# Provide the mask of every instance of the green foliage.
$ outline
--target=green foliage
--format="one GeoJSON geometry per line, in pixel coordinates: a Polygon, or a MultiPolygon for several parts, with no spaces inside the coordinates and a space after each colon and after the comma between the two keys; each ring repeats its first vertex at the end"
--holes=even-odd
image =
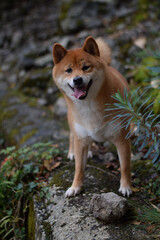
{"type": "Polygon", "coordinates": [[[139,92],[140,89],[136,90],[132,93],[128,93],[125,88],[124,95],[125,96],[121,96],[120,92],[117,92],[113,97],[116,102],[110,105],[108,103],[107,106],[106,111],[110,111],[112,113],[107,114],[106,117],[112,116],[111,124],[115,123],[115,128],[123,128],[128,129],[131,122],[134,126],[127,132],[126,138],[129,138],[134,135],[138,137],[135,142],[136,147],[137,145],[140,151],[146,147],[149,147],[144,157],[145,158],[150,157],[154,164],[160,161],[160,132],[159,128],[160,120],[160,114],[157,115],[153,114],[153,108],[152,110],[153,103],[147,104],[151,97],[148,97],[137,109],[136,104],[140,101],[146,92],[140,93],[139,92]],[[136,130],[134,131],[135,126],[136,126],[136,130]]]}
{"type": "Polygon", "coordinates": [[[134,217],[135,220],[138,221],[139,221],[146,226],[151,226],[152,224],[152,231],[153,231],[160,228],[160,209],[154,205],[143,201],[142,203],[136,203],[132,201],[130,201],[131,205],[137,210],[137,214],[134,217]]]}
{"type": "MultiPolygon", "coordinates": [[[[149,89],[146,95],[146,98],[148,94],[148,98],[150,95],[151,97],[148,103],[150,103],[154,100],[151,99],[154,99],[155,101],[153,107],[153,111],[155,115],[160,114],[160,90],[159,92],[160,86],[160,52],[158,52],[151,55],[153,56],[149,56],[147,55],[152,53],[148,49],[148,54],[147,51],[142,51],[139,55],[139,56],[141,59],[141,64],[137,65],[133,72],[135,83],[144,88],[148,87],[149,89]]],[[[139,102],[139,105],[146,99],[142,98],[141,102],[139,102]]]]}
{"type": "Polygon", "coordinates": [[[155,72],[151,72],[149,67],[154,65],[154,66],[158,64],[158,59],[157,59],[153,56],[145,56],[143,57],[142,55],[142,60],[140,65],[139,63],[138,67],[137,65],[133,72],[134,76],[134,78],[135,82],[140,83],[141,83],[141,85],[145,86],[147,82],[149,82],[152,77],[156,77],[157,75],[157,73],[155,72]]]}
{"type": "Polygon", "coordinates": [[[128,129],[131,123],[133,123],[134,127],[128,131],[126,138],[130,138],[131,136],[136,135],[137,137],[135,144],[139,149],[140,151],[145,148],[148,148],[147,152],[145,153],[144,158],[151,158],[153,163],[154,164],[160,162],[160,91],[159,93],[160,87],[160,52],[153,55],[157,65],[153,67],[149,67],[148,61],[146,61],[147,66],[143,66],[148,69],[148,73],[150,77],[149,79],[141,78],[145,83],[145,87],[143,92],[140,88],[138,88],[130,93],[129,94],[125,88],[123,97],[118,91],[114,96],[113,94],[114,103],[110,105],[107,104],[106,111],[111,111],[111,113],[107,114],[106,117],[112,117],[111,123],[114,123],[116,127],[128,129]],[[154,97],[155,101],[154,103],[152,99],[153,93],[153,88],[155,93],[154,97]],[[136,130],[134,131],[135,126],[136,126],[136,130]]]}
{"type": "Polygon", "coordinates": [[[0,239],[13,239],[13,237],[16,239],[25,239],[26,232],[25,229],[25,221],[26,215],[28,208],[29,203],[35,193],[40,197],[47,196],[49,199],[49,195],[48,188],[45,182],[40,179],[45,179],[46,170],[44,166],[44,160],[48,159],[48,160],[52,159],[58,155],[59,151],[57,147],[51,143],[37,143],[31,146],[21,148],[17,150],[15,147],[9,147],[1,151],[1,156],[5,156],[5,160],[1,163],[0,174],[0,239]]]}
{"type": "Polygon", "coordinates": [[[158,227],[160,227],[160,209],[159,211],[157,207],[157,209],[151,205],[144,205],[146,206],[141,206],[141,211],[143,212],[139,215],[138,215],[137,219],[146,223],[149,223],[154,224],[158,227]]]}

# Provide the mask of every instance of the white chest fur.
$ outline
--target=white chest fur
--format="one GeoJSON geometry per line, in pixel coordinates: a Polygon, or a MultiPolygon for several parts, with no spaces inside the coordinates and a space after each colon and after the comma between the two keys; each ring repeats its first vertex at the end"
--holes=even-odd
{"type": "Polygon", "coordinates": [[[98,107],[95,103],[89,103],[79,106],[77,106],[78,112],[76,113],[74,113],[74,128],[76,133],[79,138],[84,138],[89,137],[93,140],[97,141],[98,142],[102,142],[109,138],[113,138],[113,137],[117,136],[118,133],[114,126],[110,124],[105,122],[105,118],[103,112],[102,113],[98,107]]]}

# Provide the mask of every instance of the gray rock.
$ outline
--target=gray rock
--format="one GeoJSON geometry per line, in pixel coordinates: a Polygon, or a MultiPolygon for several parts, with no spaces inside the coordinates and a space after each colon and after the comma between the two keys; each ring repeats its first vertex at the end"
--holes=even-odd
{"type": "Polygon", "coordinates": [[[67,113],[67,108],[66,103],[63,97],[60,97],[56,102],[54,106],[54,113],[58,116],[65,116],[67,113]]]}
{"type": "Polygon", "coordinates": [[[68,139],[68,137],[64,138],[65,134],[67,135],[66,130],[63,129],[64,119],[61,123],[53,119],[53,115],[49,109],[39,106],[36,102],[30,101],[25,102],[25,98],[21,97],[23,95],[17,93],[13,91],[7,92],[5,84],[0,83],[0,103],[2,103],[1,107],[1,111],[4,113],[1,117],[0,122],[0,126],[4,133],[5,137],[10,144],[15,144],[18,146],[30,145],[36,142],[41,141],[48,141],[52,140],[56,143],[62,139],[68,139]],[[2,87],[2,92],[1,90],[2,87]]]}
{"type": "Polygon", "coordinates": [[[70,36],[67,36],[63,37],[59,43],[66,48],[67,48],[71,40],[71,37],[70,36]]]}
{"type": "Polygon", "coordinates": [[[136,161],[142,159],[144,155],[143,152],[139,152],[134,155],[132,153],[131,159],[132,161],[136,161]]]}
{"type": "Polygon", "coordinates": [[[90,208],[93,213],[94,217],[107,223],[111,223],[119,221],[127,212],[128,210],[128,204],[126,199],[122,197],[118,196],[118,195],[112,192],[108,192],[110,193],[96,194],[95,194],[91,200],[90,204],[90,208]]]}
{"type": "Polygon", "coordinates": [[[48,83],[51,79],[52,77],[51,73],[51,69],[46,68],[44,69],[39,69],[33,70],[27,74],[25,76],[23,80],[23,77],[21,83],[20,81],[20,86],[21,88],[30,87],[35,87],[39,88],[44,89],[47,87],[48,83]]]}
{"type": "Polygon", "coordinates": [[[20,58],[19,65],[21,69],[23,69],[27,70],[31,69],[34,65],[34,59],[32,58],[27,57],[23,56],[20,58]]]}
{"type": "Polygon", "coordinates": [[[8,82],[11,84],[16,84],[18,79],[18,78],[17,74],[14,73],[12,74],[8,77],[8,82]]]}
{"type": "Polygon", "coordinates": [[[1,70],[5,72],[9,71],[10,67],[10,64],[6,64],[8,63],[4,64],[1,66],[1,70]]]}
{"type": "Polygon", "coordinates": [[[1,32],[0,35],[0,47],[3,47],[4,42],[5,38],[5,36],[4,32],[1,32]]]}
{"type": "Polygon", "coordinates": [[[47,100],[43,98],[39,98],[38,100],[38,104],[41,106],[45,106],[47,104],[47,100]]]}
{"type": "Polygon", "coordinates": [[[66,33],[72,33],[79,30],[81,26],[79,26],[83,23],[81,22],[75,22],[77,21],[70,18],[67,18],[63,20],[63,22],[62,20],[60,24],[63,32],[66,33]]]}
{"type": "Polygon", "coordinates": [[[12,48],[16,48],[21,44],[23,36],[23,32],[21,31],[17,31],[13,34],[11,46],[12,48]]]}
{"type": "Polygon", "coordinates": [[[52,54],[47,54],[45,55],[40,57],[35,60],[34,65],[38,67],[45,67],[48,63],[52,63],[53,61],[52,54]]]}
{"type": "Polygon", "coordinates": [[[107,152],[106,154],[105,152],[104,158],[105,162],[111,161],[116,159],[116,158],[112,152],[107,152]]]}

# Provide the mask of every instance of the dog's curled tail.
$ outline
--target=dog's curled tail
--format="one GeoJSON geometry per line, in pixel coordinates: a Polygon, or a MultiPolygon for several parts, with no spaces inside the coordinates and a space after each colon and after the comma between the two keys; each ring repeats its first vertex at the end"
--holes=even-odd
{"type": "Polygon", "coordinates": [[[108,64],[106,65],[110,65],[111,63],[111,50],[106,42],[100,37],[96,39],[96,41],[98,45],[100,53],[101,58],[108,64]]]}

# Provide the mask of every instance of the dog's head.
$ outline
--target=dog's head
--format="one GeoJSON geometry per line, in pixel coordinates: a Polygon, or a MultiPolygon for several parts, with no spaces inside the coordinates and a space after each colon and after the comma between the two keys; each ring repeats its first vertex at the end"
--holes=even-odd
{"type": "Polygon", "coordinates": [[[53,45],[53,60],[55,65],[53,69],[53,77],[60,90],[64,93],[70,98],[75,101],[80,100],[89,99],[95,97],[98,93],[101,86],[104,80],[104,66],[103,62],[100,57],[100,54],[98,46],[96,42],[92,37],[88,37],[85,41],[83,47],[79,49],[71,50],[67,50],[61,45],[57,43],[53,45]]]}

